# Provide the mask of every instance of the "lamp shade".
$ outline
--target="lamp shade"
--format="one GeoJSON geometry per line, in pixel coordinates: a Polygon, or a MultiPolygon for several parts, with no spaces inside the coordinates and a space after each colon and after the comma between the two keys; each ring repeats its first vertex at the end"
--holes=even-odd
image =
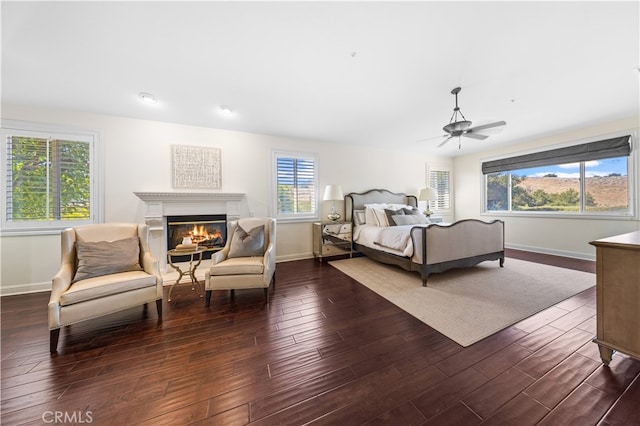
{"type": "Polygon", "coordinates": [[[327,185],[325,189],[324,195],[323,198],[324,201],[332,201],[343,200],[344,197],[342,189],[340,185],[327,185]]]}
{"type": "Polygon", "coordinates": [[[433,201],[438,199],[438,195],[436,190],[433,188],[426,187],[428,188],[423,188],[420,192],[419,197],[419,201],[433,201]]]}

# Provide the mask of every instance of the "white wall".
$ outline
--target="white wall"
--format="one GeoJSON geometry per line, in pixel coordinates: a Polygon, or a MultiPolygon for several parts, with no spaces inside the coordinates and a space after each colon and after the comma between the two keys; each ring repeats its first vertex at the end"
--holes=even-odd
{"type": "MultiPolygon", "coordinates": [[[[505,220],[505,240],[507,247],[592,260],[595,259],[595,249],[588,242],[601,238],[640,230],[640,222],[637,217],[632,220],[626,219],[585,219],[563,218],[523,217],[482,214],[483,177],[481,171],[481,164],[483,160],[504,156],[515,155],[528,151],[595,137],[625,130],[638,131],[638,116],[626,120],[622,120],[526,142],[478,154],[459,157],[454,160],[455,214],[457,220],[465,218],[476,218],[485,220],[500,219],[505,220]]],[[[640,175],[638,171],[640,160],[638,140],[632,151],[637,169],[635,176],[631,177],[630,188],[637,212],[639,207],[640,183],[640,175]]]]}
{"type": "MultiPolygon", "coordinates": [[[[10,105],[2,105],[2,118],[51,124],[100,132],[104,147],[105,211],[104,218],[106,222],[125,221],[144,222],[144,204],[132,193],[148,191],[171,191],[171,144],[219,147],[222,152],[222,190],[212,192],[238,192],[247,194],[246,213],[258,216],[269,216],[271,149],[282,149],[314,153],[319,156],[319,177],[321,194],[325,184],[335,183],[341,184],[345,193],[381,188],[418,195],[418,189],[425,185],[425,163],[434,161],[448,163],[452,160],[390,150],[384,150],[292,139],[265,135],[85,113],[10,105]]],[[[0,294],[7,294],[50,289],[50,280],[59,267],[60,243],[58,235],[0,237],[0,294]]],[[[278,223],[277,252],[279,261],[310,257],[312,252],[311,223],[278,223]]],[[[323,203],[322,219],[330,210],[329,203],[323,203]]],[[[343,209],[343,203],[337,203],[338,209],[343,209]]]]}

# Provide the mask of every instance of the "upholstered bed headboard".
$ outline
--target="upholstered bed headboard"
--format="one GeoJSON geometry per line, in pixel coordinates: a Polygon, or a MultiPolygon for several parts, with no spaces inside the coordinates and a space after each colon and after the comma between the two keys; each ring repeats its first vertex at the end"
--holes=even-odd
{"type": "Polygon", "coordinates": [[[353,221],[353,212],[356,210],[364,210],[364,204],[384,203],[393,204],[405,204],[417,207],[417,197],[400,193],[393,193],[384,189],[373,189],[362,193],[350,193],[345,196],[345,220],[349,221],[353,221]]]}

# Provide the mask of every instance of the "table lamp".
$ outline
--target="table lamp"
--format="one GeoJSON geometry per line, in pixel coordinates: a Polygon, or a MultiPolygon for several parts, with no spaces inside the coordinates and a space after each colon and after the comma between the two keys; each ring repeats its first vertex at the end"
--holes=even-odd
{"type": "Polygon", "coordinates": [[[326,217],[331,221],[336,221],[341,218],[340,214],[336,212],[335,207],[335,201],[343,200],[344,196],[340,185],[335,185],[327,185],[324,192],[323,201],[333,201],[332,206],[331,213],[326,217]]]}
{"type": "Polygon", "coordinates": [[[423,212],[428,218],[432,213],[429,208],[429,202],[434,201],[438,199],[438,195],[436,190],[433,188],[426,187],[428,188],[423,188],[420,192],[419,197],[419,201],[425,201],[427,202],[425,211],[423,212]]]}

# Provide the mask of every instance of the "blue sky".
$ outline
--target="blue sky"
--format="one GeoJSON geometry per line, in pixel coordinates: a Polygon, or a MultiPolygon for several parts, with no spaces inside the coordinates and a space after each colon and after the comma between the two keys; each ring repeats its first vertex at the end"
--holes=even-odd
{"type": "MultiPolygon", "coordinates": [[[[586,177],[601,176],[607,176],[612,173],[618,173],[627,177],[627,157],[618,157],[614,158],[594,161],[589,161],[585,163],[586,167],[585,173],[586,177]]],[[[546,166],[520,170],[515,172],[519,175],[525,175],[531,177],[543,176],[551,173],[555,174],[559,177],[570,178],[579,178],[580,174],[579,163],[569,163],[562,165],[546,166]]]]}

